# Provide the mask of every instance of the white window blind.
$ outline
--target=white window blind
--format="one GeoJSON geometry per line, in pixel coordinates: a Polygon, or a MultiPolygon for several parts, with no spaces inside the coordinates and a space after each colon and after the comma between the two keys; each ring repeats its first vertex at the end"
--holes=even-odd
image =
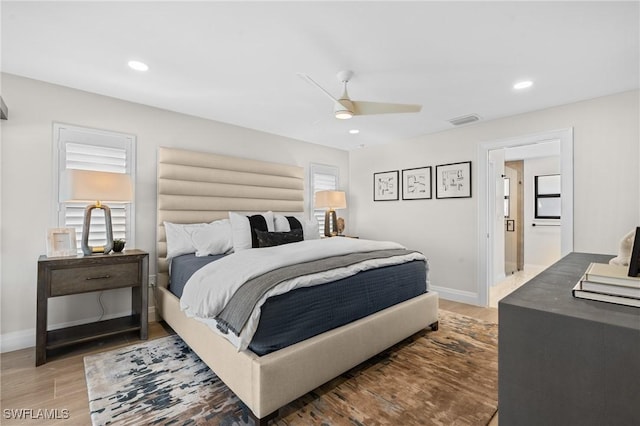
{"type": "Polygon", "coordinates": [[[325,209],[315,209],[314,202],[316,192],[326,190],[337,190],[339,186],[338,178],[339,174],[339,167],[316,164],[311,164],[310,171],[310,176],[311,206],[310,211],[312,211],[319,224],[319,229],[320,235],[324,235],[325,209]]]}
{"type": "MultiPolygon", "coordinates": [[[[135,189],[134,169],[135,140],[133,136],[84,128],[61,125],[55,125],[54,130],[54,136],[58,151],[56,169],[56,187],[63,170],[68,169],[88,170],[130,174],[132,182],[135,189]]],[[[133,234],[133,203],[127,204],[108,204],[111,210],[113,233],[113,239],[124,239],[129,247],[134,247],[133,234]]],[[[72,228],[76,230],[77,245],[80,250],[81,245],[84,211],[87,203],[57,203],[58,219],[58,226],[72,228]]],[[[106,244],[106,232],[104,216],[102,210],[94,209],[92,215],[89,242],[89,246],[101,246],[106,244]]]]}

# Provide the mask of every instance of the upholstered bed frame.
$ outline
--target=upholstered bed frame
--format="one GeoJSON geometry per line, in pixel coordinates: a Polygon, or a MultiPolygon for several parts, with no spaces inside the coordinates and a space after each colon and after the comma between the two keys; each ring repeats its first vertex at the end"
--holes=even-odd
{"type": "Polygon", "coordinates": [[[277,413],[279,408],[425,327],[437,328],[438,297],[436,293],[430,292],[346,325],[261,357],[248,350],[239,351],[225,339],[211,331],[207,325],[187,317],[180,309],[179,299],[167,289],[169,279],[164,222],[185,223],[207,222],[228,217],[228,211],[262,212],[270,210],[276,212],[302,212],[304,208],[304,169],[299,167],[170,148],[160,148],[158,153],[157,240],[157,266],[156,307],[159,314],[246,405],[257,423],[264,424],[277,413]]]}

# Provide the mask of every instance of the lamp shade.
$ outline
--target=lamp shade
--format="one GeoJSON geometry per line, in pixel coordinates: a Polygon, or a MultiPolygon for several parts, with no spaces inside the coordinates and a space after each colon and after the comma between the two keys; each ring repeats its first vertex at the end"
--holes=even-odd
{"type": "Polygon", "coordinates": [[[60,202],[93,202],[97,201],[113,203],[124,203],[132,201],[132,187],[130,175],[121,173],[103,172],[83,170],[68,169],[63,171],[60,183],[60,202]]]}
{"type": "Polygon", "coordinates": [[[346,208],[346,196],[344,191],[319,191],[315,193],[315,208],[342,209],[346,208]]]}

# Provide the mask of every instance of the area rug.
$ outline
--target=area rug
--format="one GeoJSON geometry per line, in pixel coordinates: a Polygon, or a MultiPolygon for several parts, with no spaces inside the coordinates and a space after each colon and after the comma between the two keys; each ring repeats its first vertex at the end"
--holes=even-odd
{"type": "MultiPolygon", "coordinates": [[[[420,332],[283,407],[278,418],[269,424],[287,425],[486,425],[497,410],[497,325],[441,310],[439,331],[433,332],[425,330],[420,332]]],[[[244,421],[241,402],[186,345],[178,336],[170,336],[84,358],[92,425],[244,425],[253,423],[244,421]]]]}

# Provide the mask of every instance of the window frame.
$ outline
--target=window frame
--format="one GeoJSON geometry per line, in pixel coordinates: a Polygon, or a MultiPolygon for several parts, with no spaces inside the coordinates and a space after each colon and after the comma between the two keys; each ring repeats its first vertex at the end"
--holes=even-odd
{"type": "Polygon", "coordinates": [[[510,218],[510,178],[508,177],[504,177],[504,217],[506,218],[510,218]]]}
{"type": "MultiPolygon", "coordinates": [[[[561,174],[551,174],[547,175],[538,175],[534,176],[534,219],[561,219],[561,212],[558,216],[543,215],[539,214],[538,207],[538,200],[540,199],[561,198],[561,192],[555,193],[545,193],[543,194],[539,193],[539,178],[543,177],[553,177],[557,176],[561,180],[561,174]]],[[[560,183],[560,192],[561,190],[561,181],[560,183]]]]}
{"type": "Polygon", "coordinates": [[[309,198],[308,204],[309,214],[309,218],[319,218],[317,212],[322,212],[322,220],[318,219],[319,227],[319,232],[322,237],[324,234],[324,228],[323,223],[325,210],[321,209],[315,209],[314,203],[315,195],[315,182],[314,175],[319,174],[330,175],[335,177],[335,188],[330,190],[340,190],[340,169],[338,166],[316,163],[310,163],[309,170],[309,178],[308,180],[309,184],[308,188],[309,198]]]}
{"type": "MultiPolygon", "coordinates": [[[[52,199],[51,203],[53,207],[51,221],[52,227],[66,227],[66,210],[65,203],[59,201],[60,177],[62,172],[66,167],[66,143],[72,143],[82,145],[90,145],[111,148],[124,149],[126,153],[126,171],[130,176],[132,184],[132,201],[125,206],[125,216],[126,224],[125,239],[129,248],[136,247],[135,238],[136,232],[135,228],[136,174],[136,136],[129,134],[86,127],[54,122],[53,127],[52,145],[53,149],[52,188],[52,199]],[[65,131],[82,133],[89,140],[75,141],[63,139],[62,134],[65,131]]],[[[82,239],[81,233],[77,233],[77,238],[82,239]]],[[[77,245],[80,253],[80,245],[77,245]]]]}

